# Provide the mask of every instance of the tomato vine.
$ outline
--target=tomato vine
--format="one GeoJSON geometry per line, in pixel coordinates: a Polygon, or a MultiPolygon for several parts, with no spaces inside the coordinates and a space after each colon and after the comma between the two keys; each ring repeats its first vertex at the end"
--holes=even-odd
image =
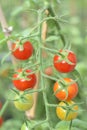
{"type": "MultiPolygon", "coordinates": [[[[46,123],[47,127],[51,130],[55,130],[55,129],[51,123],[50,119],[50,115],[49,108],[55,108],[56,117],[60,118],[59,119],[67,121],[68,120],[70,121],[69,128],[69,130],[71,130],[72,126],[72,123],[73,119],[77,117],[79,109],[78,107],[78,103],[73,102],[72,99],[73,99],[77,96],[79,89],[76,79],[72,79],[68,77],[63,78],[63,74],[67,74],[75,70],[76,64],[77,64],[77,60],[76,55],[72,51],[68,49],[64,49],[67,43],[66,44],[65,36],[61,33],[59,33],[59,36],[63,44],[63,47],[58,49],[50,48],[46,46],[46,40],[47,28],[45,31],[45,35],[43,39],[42,37],[43,33],[42,32],[42,26],[45,21],[46,27],[46,29],[49,25],[48,22],[52,21],[56,27],[59,32],[61,31],[61,27],[59,23],[64,21],[62,19],[57,17],[54,12],[52,7],[50,6],[49,6],[43,9],[39,9],[37,12],[38,16],[38,22],[30,31],[27,35],[28,36],[14,36],[14,39],[11,38],[13,38],[10,34],[9,39],[9,40],[13,40],[11,44],[10,54],[15,57],[19,60],[16,64],[19,62],[23,63],[21,65],[14,68],[14,72],[15,71],[11,80],[12,80],[13,88],[11,88],[12,92],[14,92],[16,96],[13,100],[12,100],[18,110],[23,111],[30,110],[33,106],[33,97],[30,95],[34,95],[36,93],[41,93],[43,98],[44,105],[45,111],[45,119],[39,121],[37,120],[33,121],[32,119],[28,120],[26,119],[25,123],[22,127],[26,128],[35,129],[36,127],[37,126],[42,125],[46,123]],[[53,87],[52,92],[53,93],[55,98],[57,97],[58,104],[50,103],[49,102],[47,96],[47,80],[52,80],[50,81],[57,82],[51,87],[53,87]],[[48,68],[51,67],[50,70],[48,70],[44,71],[44,65],[45,60],[50,60],[50,56],[51,58],[51,62],[48,68]],[[39,75],[39,84],[37,88],[35,90],[34,88],[36,84],[37,80],[37,72],[39,75]],[[43,50],[47,55],[48,53],[49,57],[43,58],[43,50]],[[34,44],[32,41],[32,37],[33,38],[39,39],[35,41],[38,43],[34,44]],[[24,45],[27,43],[29,45],[24,45]],[[15,38],[15,42],[13,42],[14,40],[15,38]]],[[[0,112],[0,116],[2,116],[9,102],[10,101],[7,101],[0,112]]]]}

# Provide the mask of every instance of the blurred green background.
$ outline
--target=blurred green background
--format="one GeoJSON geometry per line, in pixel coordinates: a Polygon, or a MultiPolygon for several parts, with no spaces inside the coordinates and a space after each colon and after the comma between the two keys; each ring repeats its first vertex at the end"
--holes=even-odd
{"type": "MultiPolygon", "coordinates": [[[[87,74],[87,27],[87,0],[60,0],[60,4],[58,4],[57,0],[48,0],[54,9],[55,12],[58,17],[60,17],[66,21],[60,22],[61,27],[62,29],[61,33],[65,36],[67,42],[70,42],[72,50],[76,53],[78,61],[76,68],[80,74],[83,82],[83,84],[80,84],[80,87],[78,96],[76,100],[80,102],[81,101],[85,101],[85,103],[82,107],[84,111],[85,109],[85,114],[82,114],[83,110],[79,115],[79,118],[83,120],[87,121],[87,74]]],[[[37,24],[37,15],[35,12],[28,10],[31,9],[35,9],[37,10],[41,8],[47,4],[47,1],[45,0],[0,0],[0,5],[2,8],[7,22],[9,26],[13,26],[13,35],[15,34],[19,34],[22,32],[26,34],[31,28],[37,24]]],[[[10,102],[8,107],[3,116],[4,120],[3,126],[0,129],[3,130],[9,129],[10,130],[19,130],[22,123],[23,123],[25,116],[24,118],[24,113],[17,111],[14,106],[12,102],[10,102]]],[[[8,96],[9,95],[10,95],[9,89],[12,85],[9,75],[11,74],[10,65],[11,65],[11,61],[10,57],[8,57],[3,65],[0,64],[0,102],[1,100],[3,105],[8,96]],[[10,69],[10,73],[9,71],[10,69]]],[[[1,61],[3,56],[7,53],[8,53],[8,49],[6,43],[4,44],[0,44],[0,61],[1,61]]],[[[4,39],[4,35],[2,31],[2,29],[0,26],[0,39],[4,39]]],[[[49,29],[50,30],[52,31],[53,30],[49,29]]]]}

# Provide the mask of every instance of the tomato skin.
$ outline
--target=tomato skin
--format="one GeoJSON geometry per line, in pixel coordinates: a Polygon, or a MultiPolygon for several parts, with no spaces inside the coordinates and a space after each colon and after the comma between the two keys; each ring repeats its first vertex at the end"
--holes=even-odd
{"type": "Polygon", "coordinates": [[[1,116],[0,118],[0,128],[2,126],[3,122],[3,118],[1,116]]]}
{"type": "Polygon", "coordinates": [[[56,113],[59,119],[60,118],[61,120],[65,120],[68,121],[73,119],[76,118],[78,114],[78,112],[76,112],[76,110],[78,110],[78,105],[74,105],[75,104],[75,102],[73,102],[72,100],[68,101],[67,102],[69,106],[72,106],[72,110],[75,110],[75,111],[72,111],[71,110],[69,112],[68,115],[66,115],[68,111],[68,110],[66,110],[66,109],[62,108],[63,106],[67,106],[65,102],[61,102],[58,104],[59,106],[56,108],[56,113]],[[73,105],[73,106],[72,105],[73,105]]]}
{"type": "MultiPolygon", "coordinates": [[[[20,69],[16,71],[20,73],[19,74],[15,74],[14,73],[13,78],[17,78],[19,79],[13,79],[13,83],[16,88],[21,91],[23,91],[30,88],[34,88],[34,87],[36,83],[36,75],[34,73],[32,74],[27,75],[27,78],[30,80],[26,80],[25,77],[21,78],[22,77],[19,77],[19,75],[22,71],[22,69],[20,69]]],[[[26,72],[27,74],[32,72],[32,70],[26,70],[26,72]]]]}
{"type": "Polygon", "coordinates": [[[78,86],[76,82],[75,81],[74,83],[72,79],[68,78],[64,78],[64,80],[67,84],[68,83],[73,82],[73,83],[69,85],[67,85],[68,96],[64,88],[61,90],[60,89],[57,93],[56,91],[61,88],[61,87],[58,82],[55,83],[53,89],[54,92],[56,97],[60,100],[62,101],[63,100],[71,100],[76,97],[76,96],[78,93],[78,86]]]}
{"type": "Polygon", "coordinates": [[[16,43],[14,43],[12,44],[12,48],[13,52],[12,53],[14,56],[15,57],[20,60],[26,60],[32,56],[33,52],[33,48],[32,44],[28,41],[27,41],[25,42],[24,42],[23,46],[23,50],[20,50],[20,45],[15,51],[16,45],[16,43]]]}
{"type": "MultiPolygon", "coordinates": [[[[54,66],[56,70],[62,73],[67,73],[73,71],[76,65],[77,61],[77,59],[75,53],[71,51],[67,50],[64,51],[68,52],[68,54],[67,58],[71,63],[71,64],[64,60],[62,59],[60,62],[61,56],[57,55],[55,55],[53,60],[54,66]]],[[[64,50],[59,51],[62,53],[63,51],[64,50]]]]}
{"type": "Polygon", "coordinates": [[[29,94],[25,94],[21,99],[20,96],[22,94],[21,92],[20,95],[16,95],[15,98],[16,99],[20,99],[15,101],[14,100],[14,104],[17,109],[21,111],[26,111],[32,108],[32,107],[34,103],[33,95],[29,94]],[[23,98],[24,98],[24,99],[23,100],[23,98]]]}
{"type": "Polygon", "coordinates": [[[2,103],[0,101],[0,110],[2,107],[2,103]]]}

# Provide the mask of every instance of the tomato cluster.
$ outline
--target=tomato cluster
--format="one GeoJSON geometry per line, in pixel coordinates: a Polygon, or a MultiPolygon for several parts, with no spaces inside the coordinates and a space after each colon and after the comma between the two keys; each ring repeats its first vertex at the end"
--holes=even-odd
{"type": "MultiPolygon", "coordinates": [[[[34,70],[23,68],[19,68],[21,69],[17,69],[15,73],[14,72],[12,82],[14,86],[19,92],[20,93],[17,93],[14,99],[14,104],[17,109],[21,111],[25,111],[29,109],[33,106],[34,101],[33,99],[33,95],[25,92],[26,91],[29,89],[33,89],[36,83],[36,74],[32,71],[34,70]]],[[[21,41],[17,41],[17,42],[12,44],[12,53],[16,59],[17,58],[19,60],[20,60],[24,61],[29,59],[33,54],[33,46],[30,41],[25,41],[24,43],[21,41]]]]}
{"type": "MultiPolygon", "coordinates": [[[[60,102],[57,107],[56,109],[56,113],[58,117],[62,120],[71,120],[77,117],[78,113],[77,115],[78,105],[76,105],[74,101],[71,100],[73,99],[77,96],[78,92],[78,85],[75,80],[71,79],[72,78],[64,77],[66,78],[61,78],[57,81],[54,83],[53,90],[56,97],[60,102]]],[[[67,73],[72,72],[75,68],[77,61],[77,59],[75,53],[69,50],[59,50],[58,54],[55,55],[53,59],[54,68],[59,72],[62,73],[67,73]]]]}

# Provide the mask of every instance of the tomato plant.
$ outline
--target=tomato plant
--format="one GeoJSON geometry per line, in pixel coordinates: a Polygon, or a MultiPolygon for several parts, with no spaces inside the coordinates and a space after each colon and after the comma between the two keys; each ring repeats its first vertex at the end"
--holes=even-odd
{"type": "Polygon", "coordinates": [[[33,105],[34,101],[33,99],[33,95],[29,94],[25,94],[22,92],[20,92],[20,94],[15,96],[15,99],[14,104],[17,109],[21,111],[25,111],[31,109],[33,105]]]}
{"type": "Polygon", "coordinates": [[[76,103],[74,102],[70,100],[70,101],[65,102],[61,102],[59,103],[57,108],[56,109],[56,113],[59,119],[60,118],[61,120],[65,120],[68,121],[73,119],[77,117],[78,113],[77,110],[78,112],[78,105],[74,104],[76,103]]]}
{"type": "Polygon", "coordinates": [[[33,88],[35,85],[36,84],[36,75],[34,73],[32,73],[32,70],[28,70],[28,69],[26,71],[24,71],[22,69],[19,69],[17,70],[17,73],[14,74],[13,76],[13,83],[15,87],[16,87],[17,89],[22,91],[26,90],[26,89],[33,88]],[[32,74],[31,73],[32,73],[32,74]]]}
{"type": "MultiPolygon", "coordinates": [[[[57,9],[53,8],[59,4],[61,0],[57,0],[48,2],[50,0],[45,0],[42,2],[41,0],[35,1],[36,0],[30,1],[28,0],[24,2],[22,8],[19,1],[20,8],[12,15],[16,15],[19,19],[21,15],[23,20],[21,20],[20,25],[17,30],[20,30],[21,25],[23,25],[22,29],[27,28],[22,32],[15,34],[16,33],[11,34],[10,28],[3,28],[4,33],[5,31],[6,38],[0,41],[0,46],[3,41],[7,42],[8,47],[10,52],[3,58],[1,63],[3,64],[5,60],[12,60],[12,64],[11,71],[15,71],[12,78],[12,83],[15,88],[11,88],[11,95],[13,98],[13,91],[16,95],[13,100],[14,106],[24,114],[27,110],[26,114],[25,122],[20,130],[26,130],[30,129],[37,130],[54,130],[57,123],[59,124],[59,119],[69,121],[69,130],[72,130],[73,126],[72,125],[72,120],[77,117],[78,113],[78,106],[75,102],[71,101],[77,96],[78,92],[78,85],[76,81],[78,77],[78,83],[80,79],[78,72],[75,68],[77,64],[77,58],[75,53],[70,49],[71,45],[69,45],[68,40],[66,40],[64,32],[66,30],[62,30],[61,26],[63,22],[67,22],[63,19],[65,15],[56,16],[59,14],[55,14],[57,9]],[[8,54],[13,54],[12,59],[8,57],[7,59],[8,54]],[[20,39],[18,40],[13,43],[14,39],[20,39]],[[29,23],[30,21],[30,26],[26,27],[29,23]],[[33,8],[37,5],[36,9],[33,8]],[[70,75],[73,79],[69,78],[70,75]],[[63,101],[61,102],[58,104],[59,101],[63,101]],[[26,11],[26,16],[24,15],[26,11]],[[35,19],[35,24],[34,21],[34,17],[35,19]],[[27,13],[29,16],[28,18],[27,13]],[[36,73],[37,71],[37,77],[36,73]],[[57,44],[58,41],[58,46],[57,44]],[[49,86],[54,86],[52,87],[49,86]],[[53,93],[54,90],[54,95],[53,93]],[[56,112],[55,110],[56,107],[56,112]]],[[[0,113],[1,117],[6,109],[8,102],[7,102],[0,113]]],[[[68,129],[68,127],[64,127],[59,129],[68,129]]],[[[6,27],[4,24],[2,27],[6,27]]],[[[9,72],[5,74],[10,74],[9,72]]],[[[1,17],[1,19],[5,17],[1,17]]],[[[77,100],[78,102],[78,97],[77,100]]]]}
{"type": "Polygon", "coordinates": [[[33,47],[31,43],[29,42],[31,41],[27,41],[23,43],[22,43],[18,41],[16,42],[20,44],[13,43],[12,46],[12,53],[17,59],[22,60],[26,60],[32,56],[33,52],[33,47]]]}
{"type": "Polygon", "coordinates": [[[67,73],[73,71],[76,65],[77,61],[77,59],[75,53],[69,50],[61,50],[58,52],[60,53],[55,55],[53,60],[54,66],[56,69],[58,71],[62,73],[67,73]]]}
{"type": "Polygon", "coordinates": [[[54,92],[56,97],[60,100],[70,100],[74,98],[75,98],[78,93],[78,87],[77,83],[73,80],[69,78],[64,78],[64,80],[61,84],[61,81],[60,82],[56,82],[53,87],[54,92]],[[62,85],[63,82],[65,84],[62,85]]]}

